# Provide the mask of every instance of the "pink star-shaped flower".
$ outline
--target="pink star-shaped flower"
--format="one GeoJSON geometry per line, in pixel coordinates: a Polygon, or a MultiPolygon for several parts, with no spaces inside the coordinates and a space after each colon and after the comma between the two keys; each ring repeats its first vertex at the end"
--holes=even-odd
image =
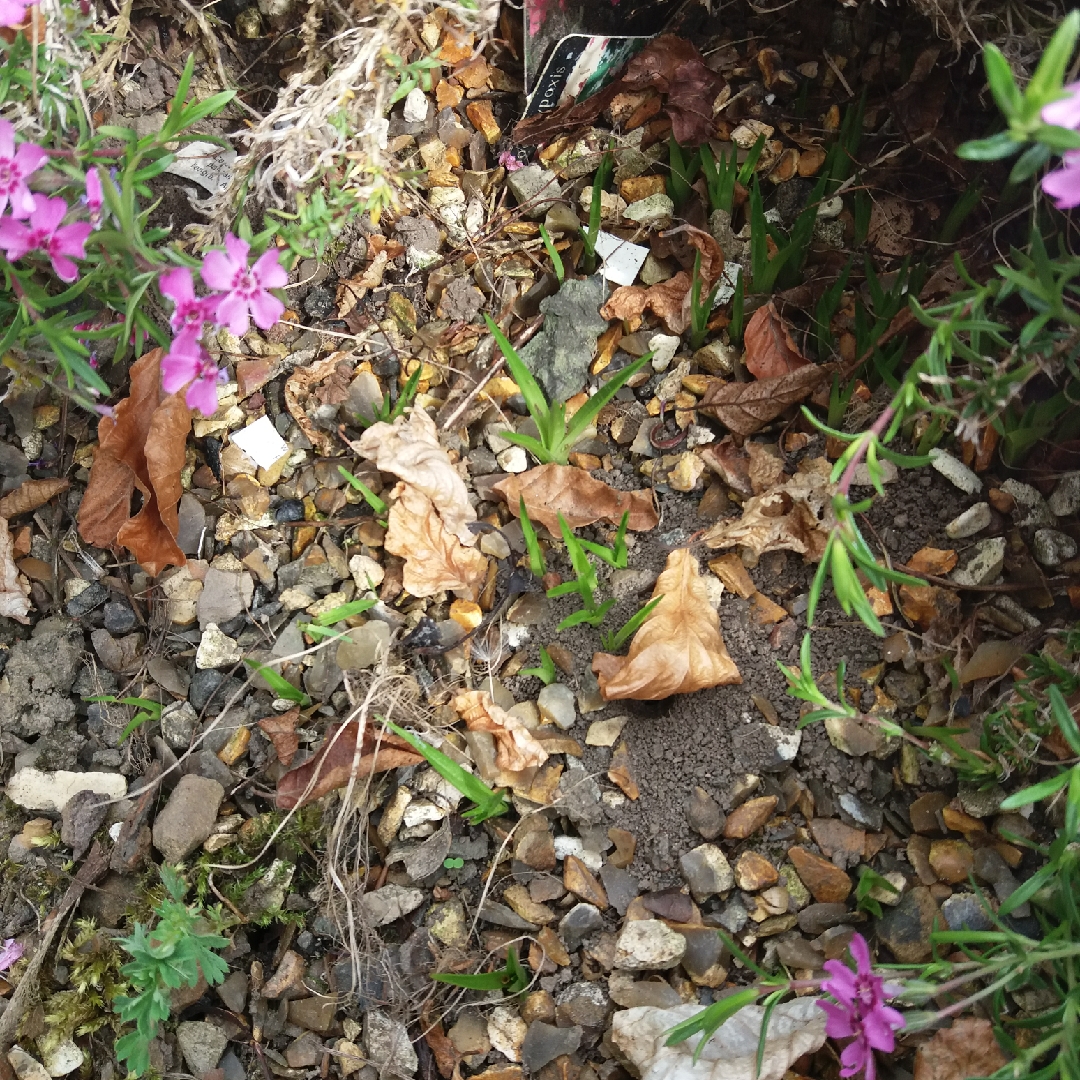
{"type": "Polygon", "coordinates": [[[277,251],[266,251],[250,268],[247,261],[251,245],[230,233],[225,236],[225,251],[210,251],[204,258],[201,274],[204,283],[222,295],[217,302],[215,318],[235,335],[246,333],[251,320],[262,330],[271,327],[284,313],[284,304],[266,290],[285,286],[288,279],[286,271],[279,265],[277,251]]]}
{"type": "Polygon", "coordinates": [[[217,385],[227,380],[227,373],[219,368],[200,343],[201,325],[187,324],[175,336],[168,352],[161,362],[162,387],[166,393],[175,393],[188,385],[185,400],[187,405],[208,417],[216,412],[218,403],[217,394],[217,385]]]}
{"type": "Polygon", "coordinates": [[[72,259],[85,257],[85,243],[93,228],[86,222],[77,222],[67,225],[60,224],[70,208],[62,198],[49,198],[36,193],[33,197],[33,210],[27,223],[11,217],[0,219],[0,245],[9,261],[16,261],[31,251],[40,249],[46,252],[58,277],[65,282],[74,282],[78,276],[78,268],[72,259]]]}
{"type": "Polygon", "coordinates": [[[191,271],[185,267],[179,267],[162,274],[159,280],[159,289],[162,295],[173,301],[174,309],[169,322],[174,332],[179,332],[186,326],[194,326],[201,332],[202,324],[214,317],[216,298],[196,296],[191,271]]]}
{"type": "MultiPolygon", "coordinates": [[[[10,205],[12,215],[17,218],[27,218],[34,211],[34,198],[27,185],[27,180],[46,162],[48,155],[42,148],[33,143],[23,142],[16,147],[12,123],[0,119],[0,212],[10,205]]],[[[10,4],[13,0],[0,0],[0,26],[17,25],[4,22],[4,4],[10,4]]]]}

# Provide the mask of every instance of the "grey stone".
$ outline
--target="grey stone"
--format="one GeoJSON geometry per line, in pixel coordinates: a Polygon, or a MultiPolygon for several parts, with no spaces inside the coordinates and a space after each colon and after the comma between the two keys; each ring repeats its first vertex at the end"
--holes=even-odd
{"type": "Polygon", "coordinates": [[[495,901],[487,900],[480,908],[480,918],[484,921],[509,929],[532,931],[536,931],[538,926],[523,918],[507,906],[495,901]]]}
{"type": "Polygon", "coordinates": [[[687,806],[687,818],[691,827],[707,840],[713,840],[722,833],[726,818],[719,805],[703,788],[696,785],[687,806]]]}
{"type": "Polygon", "coordinates": [[[985,847],[975,848],[973,866],[973,873],[976,879],[991,884],[995,884],[999,881],[1007,881],[1013,877],[1012,872],[999,853],[991,848],[985,847]]]}
{"type": "Polygon", "coordinates": [[[567,232],[575,233],[579,232],[581,223],[577,215],[572,208],[562,203],[556,203],[546,212],[544,225],[551,234],[567,232]]]}
{"type": "Polygon", "coordinates": [[[203,589],[197,601],[197,609],[200,628],[205,630],[210,623],[220,625],[228,622],[251,607],[254,585],[251,575],[245,572],[225,571],[212,567],[207,570],[203,589]]]}
{"type": "Polygon", "coordinates": [[[224,788],[217,781],[189,774],[181,778],[165,806],[155,820],[153,828],[153,844],[169,863],[181,862],[209,837],[216,819],[218,809],[224,798],[224,788]]]}
{"type": "Polygon", "coordinates": [[[991,817],[998,811],[1006,796],[1006,792],[999,787],[983,789],[973,785],[961,783],[958,787],[958,795],[963,811],[971,816],[980,819],[991,817]]]}
{"type": "Polygon", "coordinates": [[[578,903],[563,917],[559,924],[559,935],[569,952],[574,952],[588,935],[604,928],[604,922],[601,913],[595,906],[587,903],[578,903]]]}
{"type": "Polygon", "coordinates": [[[237,1014],[243,1014],[246,1004],[248,989],[248,977],[246,973],[240,970],[235,970],[217,987],[217,994],[228,1009],[237,1014]]]}
{"type": "Polygon", "coordinates": [[[206,524],[206,512],[200,500],[190,492],[185,492],[181,497],[178,512],[178,521],[177,544],[186,555],[194,556],[198,555],[206,524]]]}
{"type": "Polygon", "coordinates": [[[177,1026],[177,1040],[186,1065],[195,1076],[201,1077],[215,1069],[228,1044],[228,1038],[224,1031],[216,1025],[206,1021],[182,1021],[177,1026]]]}
{"type": "Polygon", "coordinates": [[[735,884],[733,871],[724,854],[719,847],[711,844],[703,844],[693,849],[680,858],[680,869],[695,900],[700,903],[712,896],[730,891],[735,884]]]}
{"type": "Polygon", "coordinates": [[[851,915],[844,903],[815,903],[808,906],[798,913],[798,925],[803,932],[815,938],[825,931],[845,923],[850,919],[851,915]]]}
{"type": "Polygon", "coordinates": [[[858,826],[875,831],[880,831],[883,824],[883,812],[881,808],[867,805],[850,792],[844,792],[839,797],[839,804],[842,812],[850,817],[858,826]]]}
{"type": "Polygon", "coordinates": [[[992,513],[989,504],[985,502],[979,502],[970,507],[947,524],[946,529],[946,534],[951,540],[965,539],[977,534],[990,526],[992,522],[992,513]]]}
{"type": "Polygon", "coordinates": [[[919,885],[913,888],[902,897],[898,905],[888,910],[882,919],[876,921],[877,938],[889,948],[899,963],[919,963],[930,957],[932,951],[930,935],[935,927],[935,921],[940,918],[940,908],[927,887],[919,885]]]}
{"type": "Polygon", "coordinates": [[[941,905],[941,911],[950,930],[959,930],[983,931],[992,929],[993,922],[974,893],[962,892],[946,898],[941,905]]]}
{"type": "Polygon", "coordinates": [[[561,194],[558,176],[535,163],[509,173],[506,180],[507,186],[519,206],[529,203],[523,212],[525,217],[536,220],[542,219],[553,204],[559,201],[561,194]]]}
{"type": "Polygon", "coordinates": [[[1059,530],[1046,528],[1037,530],[1034,535],[1032,545],[1032,555],[1044,567],[1053,568],[1076,556],[1078,548],[1076,540],[1059,530]]]}
{"type": "Polygon", "coordinates": [[[70,694],[84,646],[83,632],[67,618],[54,616],[39,621],[30,639],[14,642],[0,684],[0,732],[23,739],[50,734],[58,726],[66,725],[74,719],[76,708],[70,694]]]}
{"type": "Polygon", "coordinates": [[[763,723],[750,723],[736,728],[732,735],[733,749],[737,761],[753,762],[754,767],[769,772],[782,770],[794,760],[801,744],[802,734],[800,730],[789,731],[781,727],[763,723]]]}
{"type": "Polygon", "coordinates": [[[521,1060],[526,1069],[533,1075],[561,1055],[569,1055],[578,1049],[583,1033],[581,1027],[560,1028],[535,1020],[530,1025],[521,1046],[521,1060]]]}
{"type": "Polygon", "coordinates": [[[611,1002],[601,983],[595,982],[580,982],[571,985],[560,993],[556,998],[556,1023],[562,1028],[578,1026],[587,1029],[599,1029],[604,1026],[611,1008],[611,1002]]]}
{"type": "Polygon", "coordinates": [[[446,286],[439,304],[441,316],[457,322],[472,322],[484,305],[484,294],[466,277],[456,277],[446,286]]]}
{"type": "Polygon", "coordinates": [[[418,1059],[406,1027],[380,1010],[371,1010],[365,1016],[364,1039],[368,1057],[373,1065],[377,1067],[381,1078],[396,1077],[408,1080],[415,1075],[418,1067],[418,1059]]]}
{"type": "Polygon", "coordinates": [[[123,635],[134,629],[138,622],[135,612],[128,603],[117,601],[106,604],[104,611],[104,627],[109,633],[123,635]]]}
{"type": "Polygon", "coordinates": [[[954,457],[946,452],[938,449],[931,449],[932,467],[956,487],[968,494],[973,495],[978,494],[982,489],[982,481],[974,472],[954,457]]]}
{"type": "MultiPolygon", "coordinates": [[[[565,401],[580,391],[585,384],[598,337],[607,327],[607,322],[599,316],[599,309],[606,299],[603,280],[598,274],[586,279],[572,279],[565,281],[557,293],[540,302],[540,311],[546,316],[542,330],[519,351],[521,358],[538,380],[548,401],[565,401]]],[[[520,169],[511,179],[524,171],[520,169]]]]}
{"type": "Polygon", "coordinates": [[[222,673],[212,669],[195,672],[190,681],[188,692],[188,700],[196,713],[201,714],[210,700],[226,678],[222,673]]]}
{"type": "Polygon", "coordinates": [[[224,633],[217,624],[211,622],[204,629],[196,654],[196,667],[201,670],[233,666],[240,662],[243,654],[235,639],[224,633]]]}
{"type": "Polygon", "coordinates": [[[25,809],[62,812],[68,801],[82,791],[91,791],[111,799],[122,798],[127,791],[127,784],[123,776],[117,773],[101,772],[76,772],[60,770],[52,772],[45,772],[33,767],[20,768],[10,777],[4,790],[8,800],[25,809]]]}
{"type": "Polygon", "coordinates": [[[160,720],[162,736],[169,747],[175,750],[185,750],[190,747],[195,730],[198,725],[198,715],[189,701],[180,701],[167,706],[162,712],[160,720]]]}
{"type": "Polygon", "coordinates": [[[1010,478],[1000,485],[1000,489],[1014,499],[1015,505],[1012,514],[1013,520],[1018,526],[1037,529],[1054,527],[1055,518],[1041,493],[1031,485],[1010,478]]]}
{"type": "Polygon", "coordinates": [[[745,927],[750,917],[740,898],[736,897],[728,901],[721,909],[719,914],[715,917],[720,926],[732,934],[739,934],[745,927]]]}
{"type": "Polygon", "coordinates": [[[388,654],[391,634],[391,628],[385,623],[375,620],[371,620],[361,626],[348,630],[348,637],[338,644],[335,656],[337,666],[343,671],[355,671],[372,667],[388,654]]]}
{"type": "Polygon", "coordinates": [[[80,592],[65,605],[65,613],[72,618],[81,618],[102,604],[107,602],[110,594],[107,588],[99,583],[93,582],[80,592]]]}
{"type": "Polygon", "coordinates": [[[555,724],[564,731],[573,727],[577,717],[574,692],[570,687],[560,683],[553,683],[543,687],[538,696],[537,705],[543,718],[555,724]]]}
{"type": "Polygon", "coordinates": [[[623,213],[624,218],[647,227],[666,227],[671,221],[674,210],[674,205],[670,197],[663,193],[657,193],[629,204],[623,213]]]}
{"type": "Polygon", "coordinates": [[[394,884],[386,884],[382,888],[364,894],[359,902],[364,924],[376,927],[391,923],[418,908],[424,902],[424,895],[421,890],[394,884]]]}
{"type": "Polygon", "coordinates": [[[1003,570],[1007,544],[1005,537],[993,537],[979,542],[965,566],[954,571],[951,579],[962,587],[969,586],[980,586],[993,582],[1003,570]]]}
{"type": "Polygon", "coordinates": [[[702,978],[709,974],[711,969],[720,963],[723,952],[722,942],[716,930],[707,928],[687,929],[680,931],[685,939],[687,947],[682,962],[683,967],[692,978],[702,978]]]}
{"type": "Polygon", "coordinates": [[[642,891],[636,879],[626,870],[605,862],[600,871],[600,878],[609,902],[620,915],[624,915],[630,903],[642,891]]]}
{"type": "Polygon", "coordinates": [[[578,827],[599,822],[603,816],[603,809],[600,803],[601,792],[598,784],[579,758],[568,756],[566,760],[566,770],[560,781],[558,789],[558,806],[578,827]]]}
{"type": "Polygon", "coordinates": [[[1068,517],[1080,511],[1080,472],[1072,472],[1061,478],[1048,500],[1049,509],[1057,518],[1068,517]]]}
{"type": "Polygon", "coordinates": [[[613,967],[620,970],[666,970],[678,965],[686,951],[686,939],[658,919],[643,919],[629,922],[625,924],[616,942],[613,967]]]}

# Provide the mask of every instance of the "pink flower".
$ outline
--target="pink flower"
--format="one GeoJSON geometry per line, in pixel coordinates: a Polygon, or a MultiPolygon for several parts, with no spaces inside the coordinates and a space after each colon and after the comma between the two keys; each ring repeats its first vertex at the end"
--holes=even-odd
{"type": "Polygon", "coordinates": [[[188,384],[185,401],[190,408],[197,409],[206,417],[213,415],[218,408],[217,385],[227,380],[227,373],[219,368],[203,347],[200,340],[201,327],[188,324],[174,337],[168,353],[161,361],[162,387],[166,393],[175,393],[188,384]]]}
{"type": "Polygon", "coordinates": [[[1062,156],[1062,166],[1048,173],[1042,178],[1041,185],[1045,193],[1053,199],[1058,209],[1069,209],[1080,205],[1080,150],[1068,150],[1062,156]]]}
{"type": "Polygon", "coordinates": [[[230,233],[225,236],[226,251],[211,251],[205,256],[201,272],[203,281],[212,289],[224,294],[218,301],[215,314],[218,321],[228,327],[233,334],[240,335],[246,332],[249,326],[249,316],[261,330],[270,328],[284,312],[284,304],[265,290],[283,287],[288,281],[287,273],[278,263],[277,251],[266,251],[249,269],[248,262],[249,244],[230,233]]]}
{"type": "MultiPolygon", "coordinates": [[[[27,218],[34,211],[34,199],[25,182],[47,161],[48,155],[41,147],[29,142],[21,142],[16,149],[12,123],[0,119],[0,212],[10,204],[12,216],[19,218],[27,218]]],[[[5,22],[4,8],[14,0],[0,0],[0,26],[17,25],[5,22]]]]}
{"type": "Polygon", "coordinates": [[[830,977],[823,982],[822,988],[836,999],[836,1003],[821,1001],[817,1002],[827,1014],[826,1034],[832,1038],[853,1038],[841,1054],[841,1077],[848,1077],[865,1070],[865,1080],[875,1080],[874,1049],[890,1053],[895,1047],[894,1031],[904,1027],[904,1015],[885,1005],[885,999],[899,991],[885,985],[882,978],[873,974],[869,950],[864,937],[855,933],[848,949],[857,964],[855,972],[838,960],[827,961],[824,966],[830,977]]]}
{"type": "Polygon", "coordinates": [[[1043,107],[1040,114],[1044,123],[1071,129],[1080,128],[1080,82],[1075,82],[1067,85],[1062,89],[1066,96],[1043,107]]]}
{"type": "Polygon", "coordinates": [[[196,297],[191,271],[184,266],[162,273],[159,282],[159,291],[173,301],[174,309],[169,322],[174,332],[180,332],[185,326],[191,326],[201,333],[203,323],[213,318],[216,305],[215,297],[196,297]]]}
{"type": "Polygon", "coordinates": [[[34,5],[37,0],[28,3],[27,0],[0,0],[0,27],[18,27],[25,21],[27,8],[34,5]]]}
{"type": "Polygon", "coordinates": [[[498,158],[498,164],[503,167],[509,172],[517,171],[523,167],[523,163],[517,158],[513,151],[508,149],[503,151],[498,158]]]}
{"type": "Polygon", "coordinates": [[[63,198],[49,198],[38,194],[33,196],[34,207],[27,224],[10,217],[0,219],[0,243],[9,261],[16,261],[31,251],[40,249],[46,252],[58,277],[65,282],[74,282],[78,276],[78,269],[72,259],[85,257],[85,243],[92,230],[88,222],[78,222],[67,225],[60,224],[69,208],[63,198]]]}
{"type": "Polygon", "coordinates": [[[24,946],[13,938],[10,938],[5,940],[0,948],[0,971],[5,971],[12,967],[24,954],[24,946]]]}
{"type": "Polygon", "coordinates": [[[85,182],[85,193],[82,200],[89,210],[91,223],[96,227],[101,222],[103,202],[103,193],[100,175],[97,169],[92,166],[86,171],[85,182]]]}

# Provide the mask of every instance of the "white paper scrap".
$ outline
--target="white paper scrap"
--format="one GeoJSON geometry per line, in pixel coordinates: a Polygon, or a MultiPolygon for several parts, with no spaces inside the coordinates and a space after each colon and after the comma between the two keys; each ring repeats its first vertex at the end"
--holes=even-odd
{"type": "Polygon", "coordinates": [[[614,284],[624,286],[633,284],[649,252],[649,248],[633,244],[607,232],[600,231],[597,236],[595,246],[597,254],[603,261],[605,277],[614,284]]]}
{"type": "Polygon", "coordinates": [[[199,184],[213,195],[228,184],[231,178],[232,168],[237,156],[234,150],[212,143],[200,141],[183,144],[175,153],[175,160],[164,171],[199,184]]]}
{"type": "Polygon", "coordinates": [[[231,441],[256,462],[260,468],[268,469],[290,450],[289,446],[279,434],[268,417],[264,416],[245,428],[232,433],[231,441]]]}

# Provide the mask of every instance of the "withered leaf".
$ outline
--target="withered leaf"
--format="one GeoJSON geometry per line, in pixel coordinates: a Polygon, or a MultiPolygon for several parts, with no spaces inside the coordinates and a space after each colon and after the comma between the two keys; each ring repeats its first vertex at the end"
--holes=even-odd
{"type": "Polygon", "coordinates": [[[822,556],[833,521],[831,502],[835,487],[828,482],[832,466],[824,457],[801,461],[796,474],[765,492],[746,499],[741,518],[720,520],[702,538],[712,548],[746,546],[759,555],[772,550],[791,550],[804,555],[810,561],[818,561],[822,556]]]}
{"type": "Polygon", "coordinates": [[[276,802],[279,809],[289,809],[309,803],[338,788],[345,786],[351,778],[362,779],[370,775],[402,766],[417,764],[423,760],[407,743],[390,733],[381,734],[369,723],[365,723],[363,738],[358,741],[360,726],[357,720],[331,726],[321,747],[312,757],[283,775],[277,784],[276,802]]]}
{"type": "Polygon", "coordinates": [[[558,514],[562,514],[571,530],[602,521],[618,525],[624,513],[629,512],[628,528],[633,531],[647,531],[656,527],[659,521],[652,491],[645,489],[629,492],[615,490],[578,467],[546,464],[519,474],[511,474],[494,485],[494,490],[504,499],[514,516],[518,516],[522,497],[530,519],[543,525],[555,535],[559,535],[558,514]]]}
{"type": "Polygon", "coordinates": [[[30,607],[29,598],[29,585],[20,576],[13,557],[13,543],[6,518],[0,517],[0,616],[10,618],[22,624],[27,624],[30,607]]]}
{"type": "Polygon", "coordinates": [[[426,999],[421,1011],[421,1018],[425,1041],[430,1049],[440,1076],[445,1080],[451,1080],[456,1075],[460,1077],[459,1066],[462,1056],[445,1032],[442,1022],[432,1017],[430,1000],[426,999]]]}
{"type": "Polygon", "coordinates": [[[914,250],[914,244],[911,238],[914,231],[914,215],[910,204],[899,198],[892,196],[885,196],[875,200],[872,206],[867,238],[882,254],[899,257],[911,254],[914,250]]]}
{"type": "Polygon", "coordinates": [[[296,732],[296,727],[300,720],[300,709],[297,707],[282,714],[268,717],[258,721],[258,725],[270,740],[280,763],[286,767],[290,766],[299,748],[299,738],[296,732]]]}
{"type": "Polygon", "coordinates": [[[320,383],[334,374],[339,363],[348,360],[351,355],[348,351],[341,351],[317,361],[308,367],[296,367],[286,381],[283,395],[287,410],[304,434],[318,451],[325,455],[332,455],[336,449],[335,442],[329,433],[316,428],[304,407],[304,399],[313,394],[320,383]]]}
{"type": "Polygon", "coordinates": [[[658,578],[653,594],[662,598],[634,636],[627,656],[615,670],[606,653],[594,655],[593,670],[597,673],[602,696],[607,701],[618,699],[659,700],[676,693],[687,693],[714,686],[742,683],[742,679],[723,642],[717,613],[709,601],[707,589],[700,575],[696,559],[687,549],[677,549],[669,554],[665,568],[658,578]]]}
{"type": "Polygon", "coordinates": [[[702,460],[719,474],[728,486],[743,496],[758,495],[782,480],[784,469],[783,460],[773,445],[759,442],[747,442],[741,447],[736,446],[733,437],[729,434],[717,443],[709,444],[699,451],[702,460]]]}
{"type": "Polygon", "coordinates": [[[682,270],[671,278],[648,287],[630,285],[617,287],[599,312],[604,319],[628,320],[640,317],[649,309],[660,318],[671,333],[680,334],[684,332],[688,324],[684,311],[684,303],[691,289],[690,275],[682,270]]]}
{"type": "Polygon", "coordinates": [[[438,512],[445,528],[467,547],[475,545],[478,537],[467,526],[476,520],[476,514],[468,499],[468,491],[462,478],[451,462],[446,450],[440,445],[434,421],[421,409],[416,408],[408,417],[399,417],[391,424],[381,422],[371,425],[357,441],[349,443],[355,451],[367,460],[373,460],[381,471],[391,473],[427,497],[438,512]]]}
{"type": "Polygon", "coordinates": [[[955,1020],[950,1028],[939,1030],[917,1050],[914,1068],[915,1080],[965,1080],[969,1077],[993,1075],[1007,1063],[1007,1059],[997,1043],[991,1022],[987,1019],[970,1017],[955,1020]]]}
{"type": "Polygon", "coordinates": [[[471,600],[476,600],[486,581],[488,560],[477,548],[463,546],[456,535],[447,529],[429,497],[411,484],[402,482],[396,485],[391,494],[393,501],[389,511],[385,547],[388,552],[404,558],[403,587],[414,596],[422,597],[445,591],[454,591],[471,600]]]}
{"type": "Polygon", "coordinates": [[[792,337],[788,326],[777,311],[774,303],[771,299],[767,304],[755,311],[746,326],[744,337],[746,367],[756,379],[775,379],[806,366],[810,363],[799,351],[792,337]]]}
{"type": "Polygon", "coordinates": [[[487,691],[468,691],[455,696],[453,704],[454,709],[465,722],[468,730],[489,732],[493,737],[496,750],[496,766],[509,772],[517,772],[542,765],[550,755],[519,719],[497,706],[487,691]]]}
{"type": "Polygon", "coordinates": [[[10,519],[20,514],[30,512],[39,508],[70,487],[70,481],[64,478],[53,478],[40,480],[26,480],[17,488],[0,498],[0,517],[10,519]]]}
{"type": "Polygon", "coordinates": [[[718,420],[736,434],[747,436],[759,430],[793,405],[800,403],[831,377],[834,369],[834,365],[808,365],[776,378],[761,379],[746,383],[711,384],[697,408],[718,420]]]}

